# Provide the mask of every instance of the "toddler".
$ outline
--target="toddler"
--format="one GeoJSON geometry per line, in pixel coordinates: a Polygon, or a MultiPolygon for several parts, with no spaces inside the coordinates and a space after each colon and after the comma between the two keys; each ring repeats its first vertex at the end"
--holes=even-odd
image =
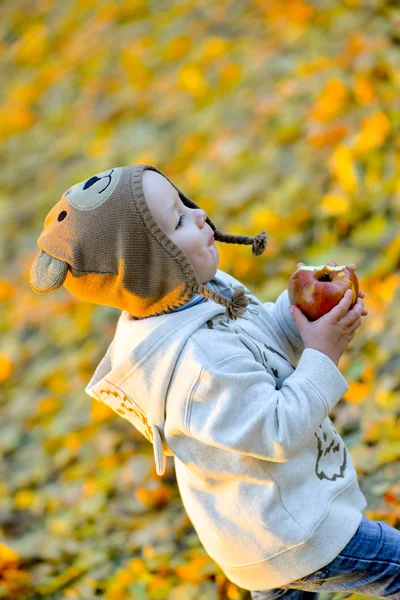
{"type": "Polygon", "coordinates": [[[252,245],[252,256],[262,255],[268,243],[265,231],[254,237],[227,234],[217,228],[204,211],[173,184],[165,174],[151,164],[113,168],[70,187],[47,215],[38,243],[40,250],[29,273],[31,289],[40,294],[54,291],[62,285],[74,295],[86,301],[122,309],[114,336],[85,390],[129,421],[153,444],[157,475],[164,475],[167,455],[173,457],[178,487],[185,508],[203,546],[232,582],[250,591],[253,599],[315,599],[319,592],[354,591],[374,597],[400,599],[400,532],[383,522],[369,520],[362,514],[368,503],[360,490],[351,456],[328,415],[349,387],[338,367],[339,360],[367,313],[362,303],[363,291],[351,310],[351,293],[346,293],[338,305],[318,320],[310,323],[296,306],[291,317],[287,289],[273,302],[261,302],[235,278],[218,269],[219,254],[215,242],[252,245]]]}

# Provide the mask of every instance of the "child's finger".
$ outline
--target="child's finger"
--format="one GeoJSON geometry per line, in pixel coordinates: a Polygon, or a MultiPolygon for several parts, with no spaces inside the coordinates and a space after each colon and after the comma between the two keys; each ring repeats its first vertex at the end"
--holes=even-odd
{"type": "Polygon", "coordinates": [[[348,289],[340,301],[332,310],[333,312],[334,310],[334,315],[339,321],[348,311],[352,301],[353,295],[352,290],[348,289]]]}

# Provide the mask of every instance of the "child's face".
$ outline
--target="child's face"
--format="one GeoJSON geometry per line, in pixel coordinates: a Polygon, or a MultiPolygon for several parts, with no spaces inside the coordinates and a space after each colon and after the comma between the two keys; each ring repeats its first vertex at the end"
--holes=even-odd
{"type": "Polygon", "coordinates": [[[145,170],[142,181],[144,194],[148,205],[156,221],[165,234],[179,247],[183,250],[190,262],[200,282],[204,285],[213,278],[218,268],[219,256],[215,243],[209,244],[209,240],[214,232],[206,222],[206,213],[201,209],[192,209],[185,206],[174,187],[160,174],[150,170],[145,170]]]}

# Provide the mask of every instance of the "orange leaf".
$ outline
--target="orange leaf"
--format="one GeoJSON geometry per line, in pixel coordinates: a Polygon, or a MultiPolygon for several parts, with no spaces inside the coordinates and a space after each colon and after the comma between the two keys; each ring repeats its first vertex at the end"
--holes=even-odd
{"type": "Polygon", "coordinates": [[[349,383],[349,390],[344,394],[343,398],[348,402],[356,404],[363,402],[368,395],[371,391],[372,387],[370,383],[365,383],[353,381],[349,383]]]}
{"type": "Polygon", "coordinates": [[[309,136],[311,146],[319,148],[319,147],[323,147],[335,145],[348,135],[349,131],[348,127],[344,125],[332,125],[332,126],[324,130],[317,133],[311,134],[309,136]]]}
{"type": "Polygon", "coordinates": [[[13,364],[12,360],[8,354],[4,352],[0,352],[0,383],[2,383],[9,379],[13,371],[13,364]]]}
{"type": "Polygon", "coordinates": [[[398,484],[397,484],[387,492],[384,496],[384,500],[390,504],[400,505],[400,485],[398,484]]]}

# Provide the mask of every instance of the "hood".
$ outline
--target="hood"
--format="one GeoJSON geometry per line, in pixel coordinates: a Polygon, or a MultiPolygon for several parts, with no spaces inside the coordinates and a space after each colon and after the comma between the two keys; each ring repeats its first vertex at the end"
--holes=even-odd
{"type": "Polygon", "coordinates": [[[166,464],[166,455],[173,455],[165,440],[164,433],[166,398],[176,364],[187,342],[193,333],[208,320],[219,314],[225,314],[225,308],[208,298],[208,301],[177,312],[136,320],[127,312],[123,311],[119,319],[114,337],[85,389],[89,396],[108,405],[116,412],[131,423],[153,444],[157,475],[164,475],[166,464]]]}

